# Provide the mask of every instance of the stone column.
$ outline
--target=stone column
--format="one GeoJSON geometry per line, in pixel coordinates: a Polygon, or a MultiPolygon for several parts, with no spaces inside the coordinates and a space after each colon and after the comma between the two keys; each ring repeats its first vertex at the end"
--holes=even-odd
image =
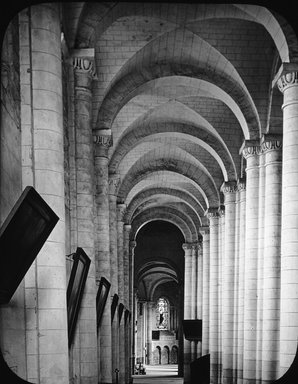
{"type": "MultiPolygon", "coordinates": [[[[118,203],[117,206],[117,230],[118,238],[117,242],[118,254],[118,285],[119,301],[125,306],[124,278],[124,249],[123,226],[123,215],[127,205],[118,203]]],[[[119,358],[119,384],[125,384],[125,349],[126,345],[125,330],[124,313],[123,313],[121,322],[119,326],[119,351],[120,349],[119,358]]]]}
{"type": "Polygon", "coordinates": [[[236,182],[230,181],[223,184],[221,189],[224,194],[225,202],[225,231],[223,240],[224,244],[223,284],[223,348],[223,383],[232,383],[234,374],[233,369],[234,320],[234,299],[235,283],[234,279],[235,257],[235,229],[236,207],[235,203],[236,197],[236,182]]]}
{"type": "MultiPolygon", "coordinates": [[[[130,290],[130,278],[131,272],[129,266],[129,236],[131,228],[131,225],[125,223],[123,229],[124,230],[123,235],[123,255],[124,261],[123,259],[124,273],[124,305],[131,313],[130,298],[129,294],[130,290]]],[[[125,337],[126,341],[125,346],[126,346],[125,353],[125,382],[128,383],[131,371],[130,368],[131,344],[131,327],[129,324],[129,320],[127,320],[126,329],[126,335],[125,337]]]]}
{"type": "MultiPolygon", "coordinates": [[[[119,188],[120,179],[119,175],[115,174],[109,174],[109,225],[110,247],[110,271],[111,287],[110,291],[111,299],[115,293],[119,295],[118,282],[118,277],[119,273],[118,266],[118,248],[117,241],[118,243],[117,224],[117,213],[116,209],[118,186],[119,188]]],[[[112,321],[112,369],[113,383],[115,380],[115,370],[119,368],[119,362],[120,364],[119,355],[119,342],[120,344],[119,334],[118,307],[117,305],[114,317],[112,321]]]]}
{"type": "Polygon", "coordinates": [[[146,344],[147,358],[145,362],[147,364],[151,364],[152,362],[152,351],[151,353],[152,347],[152,316],[154,308],[154,305],[155,303],[151,301],[148,301],[147,304],[147,337],[146,344]]]}
{"type": "Polygon", "coordinates": [[[82,247],[90,258],[91,262],[82,302],[77,330],[77,335],[74,346],[78,351],[74,352],[73,375],[79,375],[82,383],[87,383],[98,380],[97,363],[97,341],[96,310],[95,306],[96,296],[94,242],[95,227],[94,218],[94,195],[93,180],[94,170],[93,147],[93,139],[91,127],[91,120],[92,98],[91,87],[94,76],[94,50],[88,49],[74,51],[72,57],[74,69],[75,89],[75,119],[76,127],[75,138],[76,160],[76,178],[77,222],[77,242],[76,246],[82,247]],[[81,356],[78,362],[76,356],[81,356]]]}
{"type": "Polygon", "coordinates": [[[27,65],[23,68],[26,73],[31,95],[27,109],[26,122],[30,124],[29,151],[32,161],[32,167],[29,171],[32,175],[32,184],[59,217],[58,222],[40,251],[34,264],[25,276],[26,326],[27,372],[27,380],[34,382],[67,384],[69,380],[69,370],[66,292],[67,286],[65,256],[65,212],[64,179],[63,116],[62,105],[61,34],[59,8],[58,4],[49,3],[31,6],[25,11],[28,17],[24,34],[30,48],[27,65]]]}
{"type": "Polygon", "coordinates": [[[255,383],[256,377],[256,357],[257,335],[257,311],[258,265],[258,236],[259,180],[259,154],[260,148],[258,142],[250,141],[246,141],[243,150],[243,155],[246,159],[246,233],[245,242],[246,246],[245,261],[245,281],[244,304],[244,350],[243,373],[244,384],[255,383]]]}
{"type": "Polygon", "coordinates": [[[258,254],[257,279],[257,326],[256,324],[257,332],[256,357],[256,378],[259,383],[262,378],[262,353],[263,333],[262,329],[263,325],[263,281],[264,269],[263,271],[264,260],[263,256],[264,250],[264,226],[265,204],[265,181],[266,177],[265,166],[265,156],[261,146],[259,156],[259,193],[258,200],[259,198],[258,219],[258,254]]]}
{"type": "MultiPolygon", "coordinates": [[[[202,319],[202,314],[203,292],[203,262],[202,247],[202,243],[198,241],[197,248],[197,297],[197,301],[196,305],[197,309],[197,319],[202,319]]],[[[197,358],[201,357],[202,355],[202,341],[198,341],[197,344],[197,358]]]]}
{"type": "MultiPolygon", "coordinates": [[[[185,259],[184,282],[184,319],[191,319],[192,314],[191,303],[191,295],[192,289],[191,285],[192,267],[192,245],[188,243],[183,243],[183,249],[185,253],[185,259]]],[[[190,380],[190,372],[191,350],[191,341],[184,339],[184,382],[188,383],[190,380]]]]}
{"type": "Polygon", "coordinates": [[[137,317],[136,316],[136,310],[137,312],[136,304],[134,284],[134,254],[135,248],[137,244],[135,241],[130,241],[130,269],[131,273],[130,286],[130,300],[132,317],[131,328],[131,359],[130,370],[131,374],[134,374],[135,360],[135,350],[136,346],[135,337],[135,325],[137,317]]]}
{"type": "Polygon", "coordinates": [[[284,63],[277,75],[279,89],[283,92],[284,102],[282,107],[283,111],[283,140],[282,175],[282,223],[281,246],[281,312],[280,335],[280,376],[284,373],[291,364],[296,353],[298,334],[298,302],[297,298],[298,294],[298,214],[297,206],[298,186],[298,163],[297,158],[298,146],[298,64],[284,63]]]}
{"type": "Polygon", "coordinates": [[[203,237],[202,249],[203,253],[203,258],[202,256],[203,262],[203,292],[202,315],[202,355],[209,354],[209,324],[210,320],[209,315],[209,306],[210,272],[210,234],[209,227],[201,227],[200,232],[203,237]]]}
{"type": "Polygon", "coordinates": [[[261,377],[263,382],[270,382],[278,378],[279,370],[279,356],[280,304],[280,269],[281,247],[281,198],[282,176],[282,145],[281,136],[273,136],[267,135],[262,138],[262,147],[265,157],[266,178],[265,189],[265,212],[264,235],[264,268],[263,301],[263,337],[262,360],[262,373],[261,377]]]}
{"type": "Polygon", "coordinates": [[[219,340],[219,306],[218,289],[219,267],[219,246],[218,242],[219,238],[219,213],[217,208],[209,208],[207,214],[210,225],[210,275],[209,298],[210,298],[209,305],[209,338],[210,360],[210,383],[217,384],[219,380],[218,376],[219,340]]]}
{"type": "Polygon", "coordinates": [[[234,187],[236,188],[235,203],[235,247],[234,252],[235,256],[234,277],[234,303],[233,338],[233,376],[236,380],[237,378],[238,351],[238,313],[239,279],[239,234],[240,230],[239,226],[240,206],[239,200],[240,198],[240,194],[238,188],[238,184],[234,187]]]}
{"type": "Polygon", "coordinates": [[[245,269],[245,244],[246,222],[246,183],[245,179],[239,179],[237,185],[239,193],[239,273],[238,296],[238,315],[236,321],[238,326],[237,333],[237,382],[242,384],[243,378],[243,356],[244,334],[244,291],[245,269]]]}
{"type": "MultiPolygon", "coordinates": [[[[96,192],[95,196],[97,212],[97,221],[96,262],[96,273],[98,281],[103,276],[110,282],[110,253],[109,230],[109,195],[108,172],[108,149],[111,145],[112,141],[109,132],[102,130],[94,130],[93,135],[95,146],[94,160],[95,166],[95,170],[96,192]]],[[[99,332],[99,365],[100,379],[102,384],[107,383],[112,383],[112,350],[111,327],[111,315],[110,300],[108,300],[104,311],[99,332]]]]}
{"type": "MultiPolygon", "coordinates": [[[[193,243],[191,246],[191,319],[196,319],[197,317],[197,243],[193,243]]],[[[195,360],[196,359],[196,355],[197,343],[196,341],[191,341],[191,361],[195,360]]]]}
{"type": "Polygon", "coordinates": [[[218,255],[218,304],[218,324],[219,322],[218,331],[218,379],[222,382],[223,358],[223,336],[224,338],[223,319],[224,305],[223,296],[223,280],[225,257],[225,241],[224,243],[225,235],[225,206],[221,205],[219,209],[219,223],[218,250],[219,254],[218,255]]]}

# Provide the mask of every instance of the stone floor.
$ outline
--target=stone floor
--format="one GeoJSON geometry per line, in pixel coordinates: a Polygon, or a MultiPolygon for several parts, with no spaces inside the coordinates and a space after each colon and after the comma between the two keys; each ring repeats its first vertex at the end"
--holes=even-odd
{"type": "Polygon", "coordinates": [[[160,384],[183,384],[183,378],[177,376],[178,370],[178,365],[162,365],[154,366],[146,365],[146,375],[133,375],[133,384],[155,384],[153,383],[160,384]]]}

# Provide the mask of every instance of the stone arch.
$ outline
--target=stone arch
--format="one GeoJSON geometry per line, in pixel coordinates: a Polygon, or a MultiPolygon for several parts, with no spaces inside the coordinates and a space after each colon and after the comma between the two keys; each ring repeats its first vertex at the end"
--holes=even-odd
{"type": "Polygon", "coordinates": [[[156,346],[154,350],[153,351],[153,365],[160,365],[161,363],[161,348],[160,346],[156,346]]]}
{"type": "Polygon", "coordinates": [[[204,211],[202,207],[190,194],[185,191],[174,188],[156,188],[152,187],[144,190],[140,192],[132,199],[130,203],[127,207],[124,217],[124,222],[130,222],[134,213],[136,209],[143,200],[155,195],[156,194],[162,194],[172,196],[176,196],[180,198],[188,204],[197,212],[198,216],[204,216],[204,211]]]}
{"type": "Polygon", "coordinates": [[[231,155],[227,147],[221,138],[213,133],[205,126],[192,124],[174,120],[158,122],[159,121],[150,118],[151,113],[147,113],[132,124],[131,126],[120,139],[114,151],[109,164],[109,168],[111,172],[115,171],[121,161],[129,151],[140,143],[143,139],[153,139],[157,134],[170,133],[177,137],[179,136],[187,140],[191,140],[208,152],[218,163],[222,171],[224,179],[233,179],[237,178],[235,165],[231,155]]]}
{"type": "Polygon", "coordinates": [[[179,350],[177,346],[175,345],[173,345],[171,349],[170,359],[170,363],[173,364],[178,364],[178,350],[179,350]]]}
{"type": "Polygon", "coordinates": [[[123,105],[131,98],[131,94],[139,87],[145,83],[156,78],[174,75],[183,75],[189,77],[198,78],[219,86],[235,100],[237,100],[245,118],[249,124],[250,134],[250,139],[258,138],[260,133],[260,123],[257,111],[252,99],[239,75],[230,62],[213,47],[193,33],[183,28],[180,28],[172,32],[165,34],[149,43],[135,54],[122,68],[114,78],[108,89],[98,112],[98,116],[96,126],[102,129],[111,129],[114,118],[123,105]],[[156,52],[156,47],[162,46],[163,42],[173,37],[176,44],[171,55],[160,50],[156,52]],[[208,61],[204,61],[203,56],[200,56],[201,49],[207,52],[208,61]],[[185,47],[189,46],[185,40],[191,41],[191,46],[187,52],[185,47]],[[224,68],[224,71],[218,71],[217,67],[224,68]],[[220,64],[215,67],[214,63],[220,64]]]}
{"type": "Polygon", "coordinates": [[[85,3],[85,6],[74,10],[78,11],[73,16],[73,28],[77,30],[76,41],[70,41],[72,47],[75,43],[77,47],[89,47],[94,46],[94,40],[116,20],[124,16],[149,17],[167,21],[176,25],[181,25],[183,22],[192,21],[227,18],[253,21],[262,25],[271,36],[276,46],[282,61],[287,62],[297,61],[297,37],[290,24],[285,20],[283,16],[274,11],[270,11],[260,5],[246,4],[196,4],[195,10],[186,4],[170,4],[171,12],[169,12],[168,7],[157,3],[150,4],[150,7],[142,6],[138,6],[133,3],[118,3],[115,7],[113,3],[85,3]]]}
{"type": "Polygon", "coordinates": [[[164,170],[169,170],[175,173],[183,175],[195,182],[203,191],[207,200],[206,202],[207,206],[218,206],[220,198],[219,192],[216,188],[213,181],[202,169],[198,163],[195,165],[188,162],[184,162],[179,158],[167,158],[163,156],[156,158],[155,152],[151,151],[136,162],[130,169],[121,182],[118,193],[118,199],[125,201],[126,198],[130,189],[149,175],[157,171],[164,170]]]}
{"type": "Polygon", "coordinates": [[[170,360],[170,351],[168,346],[166,345],[162,348],[161,355],[161,363],[162,365],[166,365],[169,364],[170,360]]]}
{"type": "Polygon", "coordinates": [[[140,213],[133,219],[132,224],[131,233],[131,237],[134,238],[137,233],[142,226],[146,223],[153,220],[153,218],[157,220],[159,219],[163,220],[167,217],[169,219],[165,221],[169,221],[177,225],[183,234],[186,233],[188,234],[188,238],[191,238],[193,242],[197,241],[200,236],[199,233],[199,228],[196,228],[194,224],[190,218],[185,214],[181,212],[174,208],[170,207],[160,206],[161,207],[156,207],[145,210],[140,213]]]}

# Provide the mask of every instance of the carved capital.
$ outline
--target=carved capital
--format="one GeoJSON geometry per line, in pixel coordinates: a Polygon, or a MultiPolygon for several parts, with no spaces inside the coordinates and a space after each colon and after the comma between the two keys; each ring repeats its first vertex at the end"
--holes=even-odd
{"type": "Polygon", "coordinates": [[[278,80],[277,83],[278,89],[283,93],[285,89],[289,87],[289,86],[298,85],[298,72],[297,70],[295,71],[287,72],[282,74],[278,80]]]}
{"type": "Polygon", "coordinates": [[[93,142],[97,145],[104,147],[107,149],[113,145],[112,135],[101,134],[99,133],[94,133],[93,136],[93,142]]]}
{"type": "Polygon", "coordinates": [[[227,181],[229,182],[224,182],[221,187],[221,191],[225,194],[234,193],[237,191],[237,185],[236,181],[227,181]]]}
{"type": "Polygon", "coordinates": [[[137,244],[136,241],[130,241],[130,247],[133,251],[134,249],[135,248],[137,244]]]}
{"type": "Polygon", "coordinates": [[[81,49],[73,50],[71,53],[71,58],[73,67],[75,71],[84,74],[88,75],[95,80],[96,76],[96,70],[94,60],[94,48],[89,48],[91,49],[81,49]]]}
{"type": "Polygon", "coordinates": [[[193,249],[192,248],[192,244],[190,243],[184,243],[183,242],[182,247],[184,251],[189,250],[193,249]]]}
{"type": "Polygon", "coordinates": [[[122,203],[117,203],[117,210],[118,216],[117,216],[119,221],[123,221],[124,216],[126,209],[126,204],[122,203]]]}
{"type": "Polygon", "coordinates": [[[209,220],[212,218],[219,218],[219,208],[217,207],[209,207],[205,214],[209,220]]]}
{"type": "Polygon", "coordinates": [[[261,145],[263,153],[265,153],[271,151],[281,151],[282,147],[282,135],[273,135],[267,134],[269,135],[263,135],[262,139],[261,140],[261,145]]]}
{"type": "Polygon", "coordinates": [[[240,150],[240,151],[244,157],[246,159],[252,156],[256,156],[260,154],[261,152],[261,148],[258,140],[245,140],[240,150]]]}
{"type": "Polygon", "coordinates": [[[200,232],[202,235],[204,239],[204,236],[209,234],[210,232],[210,227],[208,226],[203,226],[201,227],[200,228],[200,232]]]}
{"type": "Polygon", "coordinates": [[[121,180],[119,175],[117,174],[110,174],[109,177],[109,194],[113,195],[117,195],[118,189],[120,184],[120,180],[121,180]]]}
{"type": "Polygon", "coordinates": [[[238,191],[245,191],[246,189],[246,180],[245,178],[241,178],[239,179],[238,179],[237,183],[237,187],[238,191]]]}
{"type": "Polygon", "coordinates": [[[130,232],[131,228],[131,225],[129,224],[124,224],[124,230],[128,232],[130,232]]]}

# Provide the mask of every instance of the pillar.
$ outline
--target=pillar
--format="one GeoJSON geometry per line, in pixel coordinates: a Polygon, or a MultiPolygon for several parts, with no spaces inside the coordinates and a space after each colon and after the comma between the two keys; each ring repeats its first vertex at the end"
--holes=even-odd
{"type": "MultiPolygon", "coordinates": [[[[125,305],[126,301],[125,299],[124,282],[124,249],[123,226],[123,215],[127,205],[118,203],[117,206],[117,242],[118,264],[118,284],[119,302],[125,305]]],[[[119,384],[125,384],[125,371],[126,367],[125,360],[125,352],[126,342],[125,331],[124,312],[121,321],[119,325],[119,384]]]]}
{"type": "Polygon", "coordinates": [[[136,315],[137,310],[136,305],[135,293],[134,284],[134,256],[135,248],[137,244],[135,241],[130,241],[130,257],[129,255],[130,263],[131,278],[130,281],[130,304],[132,316],[131,327],[131,359],[130,370],[131,374],[134,374],[136,346],[135,335],[135,328],[137,316],[136,315]]]}
{"type": "MultiPolygon", "coordinates": [[[[109,230],[109,196],[108,173],[108,150],[112,142],[110,133],[105,130],[93,130],[93,138],[95,145],[94,157],[96,190],[95,194],[96,206],[97,232],[96,245],[96,276],[98,281],[103,275],[110,283],[110,253],[109,230]]],[[[101,384],[108,384],[112,383],[112,351],[111,328],[111,311],[110,306],[111,302],[107,300],[100,327],[98,336],[99,370],[100,375],[99,379],[101,384]]]]}
{"type": "Polygon", "coordinates": [[[31,138],[27,137],[32,160],[32,184],[59,217],[58,222],[40,251],[35,263],[26,275],[25,284],[26,318],[27,380],[34,382],[67,384],[69,380],[69,369],[67,323],[66,288],[67,290],[65,255],[65,214],[64,191],[64,162],[62,104],[61,45],[61,33],[59,9],[59,5],[46,3],[29,7],[27,11],[28,43],[30,49],[26,67],[27,79],[31,94],[27,110],[27,115],[31,138]]]}
{"type": "Polygon", "coordinates": [[[236,320],[237,324],[237,383],[242,384],[243,378],[243,359],[244,337],[244,290],[245,268],[245,244],[246,222],[246,181],[243,177],[237,181],[237,187],[239,194],[239,252],[239,273],[238,296],[238,314],[236,320]]]}
{"type": "Polygon", "coordinates": [[[210,275],[209,298],[210,298],[209,305],[209,338],[210,360],[210,383],[214,384],[218,382],[219,336],[219,301],[218,292],[219,258],[219,213],[217,208],[209,208],[207,214],[209,220],[210,234],[210,275]]]}
{"type": "Polygon", "coordinates": [[[209,324],[210,320],[209,315],[209,305],[210,271],[210,234],[209,227],[201,227],[199,232],[203,235],[202,248],[203,254],[202,258],[203,264],[203,291],[202,314],[202,355],[209,354],[209,324]]]}
{"type": "Polygon", "coordinates": [[[243,150],[243,155],[246,160],[246,231],[245,242],[246,246],[245,261],[245,275],[244,308],[244,341],[243,382],[246,384],[255,383],[256,377],[256,358],[257,336],[257,312],[258,266],[258,236],[259,180],[259,154],[260,148],[258,142],[250,141],[246,141],[243,150]]]}
{"type": "Polygon", "coordinates": [[[273,136],[267,135],[262,138],[262,147],[265,157],[266,180],[265,187],[265,208],[264,243],[264,272],[263,295],[263,332],[262,365],[262,382],[270,382],[278,378],[279,370],[279,344],[280,312],[280,273],[281,251],[281,207],[282,167],[282,145],[281,136],[273,136]]]}
{"type": "Polygon", "coordinates": [[[225,210],[225,230],[223,239],[224,247],[223,280],[222,290],[223,294],[223,344],[222,348],[223,352],[223,383],[232,383],[234,374],[233,369],[234,321],[234,301],[235,283],[234,279],[235,257],[235,229],[236,207],[235,201],[236,199],[236,182],[230,181],[223,184],[221,189],[224,194],[225,210]]]}
{"type": "MultiPolygon", "coordinates": [[[[196,304],[197,310],[197,319],[202,319],[203,294],[203,262],[202,247],[202,243],[200,240],[197,245],[197,296],[196,294],[197,300],[196,304]]],[[[202,341],[198,341],[197,344],[197,358],[201,357],[202,355],[202,341]]]]}
{"type": "MultiPolygon", "coordinates": [[[[198,248],[197,243],[193,243],[191,246],[191,319],[196,319],[197,317],[197,261],[198,255],[197,257],[198,248]]],[[[197,347],[197,342],[193,340],[192,342],[191,340],[191,361],[195,360],[197,356],[196,357],[197,347]]]]}
{"type": "Polygon", "coordinates": [[[94,212],[94,199],[93,176],[94,172],[93,149],[93,140],[91,127],[92,99],[91,87],[94,76],[94,50],[85,49],[73,51],[73,59],[75,86],[75,118],[76,126],[75,139],[76,161],[76,174],[77,244],[73,244],[75,250],[76,246],[82,247],[91,260],[91,262],[82,301],[74,347],[78,351],[73,353],[74,359],[72,376],[79,376],[82,383],[98,382],[97,361],[97,336],[95,300],[96,302],[95,263],[94,234],[95,233],[94,212]],[[78,354],[79,357],[78,362],[76,357],[78,354]]]}
{"type": "MultiPolygon", "coordinates": [[[[185,262],[184,277],[184,319],[191,319],[192,314],[191,303],[191,296],[192,288],[191,284],[192,268],[192,245],[188,243],[183,243],[183,249],[185,253],[184,258],[185,262]]],[[[190,380],[190,373],[191,351],[191,341],[184,339],[184,382],[189,384],[190,380]]]]}
{"type": "Polygon", "coordinates": [[[259,211],[258,218],[258,262],[257,271],[258,275],[257,282],[257,325],[256,323],[257,331],[256,356],[256,379],[258,384],[262,379],[262,370],[263,330],[262,332],[263,324],[263,287],[264,265],[264,257],[262,257],[264,250],[264,230],[265,202],[266,198],[265,193],[265,181],[266,177],[265,160],[265,155],[262,148],[260,146],[259,161],[259,193],[258,198],[259,202],[258,213],[259,211]]]}
{"type": "Polygon", "coordinates": [[[298,246],[297,237],[298,239],[298,212],[297,208],[298,198],[298,163],[297,158],[298,146],[298,64],[284,63],[276,77],[278,80],[278,86],[284,97],[282,106],[283,114],[283,144],[282,167],[282,223],[281,246],[281,312],[280,335],[280,376],[284,373],[291,364],[296,353],[298,334],[298,246]]]}
{"type": "MultiPolygon", "coordinates": [[[[130,280],[131,272],[129,266],[129,236],[131,228],[131,225],[127,224],[124,224],[123,231],[123,251],[124,257],[123,263],[124,273],[124,302],[125,308],[131,312],[130,299],[129,293],[130,291],[130,280]]],[[[128,383],[131,372],[130,366],[131,348],[131,327],[129,323],[129,319],[128,319],[125,327],[126,331],[125,338],[126,339],[125,346],[126,346],[125,351],[125,382],[128,383]]]]}

